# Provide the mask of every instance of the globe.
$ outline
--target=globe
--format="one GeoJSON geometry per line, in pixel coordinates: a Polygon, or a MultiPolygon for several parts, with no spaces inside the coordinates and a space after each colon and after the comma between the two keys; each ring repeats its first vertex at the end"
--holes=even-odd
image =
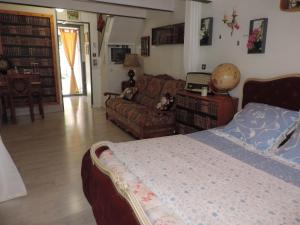
{"type": "Polygon", "coordinates": [[[217,92],[226,92],[230,90],[231,90],[237,86],[240,80],[240,72],[238,68],[238,67],[233,64],[227,63],[220,65],[216,67],[212,74],[211,80],[213,87],[214,90],[215,88],[217,92]]]}

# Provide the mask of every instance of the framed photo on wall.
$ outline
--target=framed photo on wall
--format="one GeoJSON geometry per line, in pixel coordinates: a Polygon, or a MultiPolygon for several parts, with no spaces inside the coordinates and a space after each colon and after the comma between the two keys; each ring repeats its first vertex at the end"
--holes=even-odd
{"type": "Polygon", "coordinates": [[[145,36],[141,38],[141,56],[150,56],[150,36],[145,36]]]}
{"type": "Polygon", "coordinates": [[[201,19],[200,37],[200,45],[203,46],[207,46],[212,45],[212,41],[213,27],[213,17],[207,17],[209,18],[205,18],[201,19]]]}
{"type": "Polygon", "coordinates": [[[250,23],[249,36],[247,44],[248,52],[248,54],[261,54],[265,53],[266,39],[267,34],[268,18],[263,18],[259,19],[251,20],[250,23]]]}
{"type": "Polygon", "coordinates": [[[74,20],[72,21],[76,20],[75,21],[80,19],[80,15],[79,11],[73,10],[67,10],[67,20],[74,20]]]}

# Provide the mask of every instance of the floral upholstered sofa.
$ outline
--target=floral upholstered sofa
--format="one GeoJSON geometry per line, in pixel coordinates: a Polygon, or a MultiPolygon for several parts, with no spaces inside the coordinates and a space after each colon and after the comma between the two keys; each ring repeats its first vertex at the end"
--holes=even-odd
{"type": "Polygon", "coordinates": [[[114,122],[122,128],[129,132],[139,139],[156,137],[170,135],[174,133],[175,129],[175,106],[171,107],[168,111],[161,111],[155,107],[160,101],[161,97],[167,94],[175,97],[177,91],[184,88],[185,82],[182,80],[177,80],[168,75],[158,75],[154,76],[150,75],[142,75],[137,80],[135,86],[137,88],[137,92],[131,101],[126,100],[113,93],[104,93],[108,98],[106,102],[106,115],[108,119],[114,122]]]}

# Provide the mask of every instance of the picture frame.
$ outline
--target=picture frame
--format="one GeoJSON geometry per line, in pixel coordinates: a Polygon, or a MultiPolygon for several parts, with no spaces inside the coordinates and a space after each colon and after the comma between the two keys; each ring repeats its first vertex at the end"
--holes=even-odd
{"type": "Polygon", "coordinates": [[[255,19],[250,21],[249,37],[248,40],[247,46],[248,50],[248,54],[261,54],[265,53],[266,42],[268,23],[268,18],[262,18],[260,19],[255,19]]]}
{"type": "Polygon", "coordinates": [[[67,20],[70,20],[75,21],[80,19],[80,15],[79,11],[73,10],[67,10],[67,20]]]}
{"type": "Polygon", "coordinates": [[[152,28],[152,45],[160,45],[179,44],[184,44],[184,37],[185,23],[181,23],[177,24],[174,24],[160,27],[152,28]]]}
{"type": "Polygon", "coordinates": [[[143,36],[145,37],[141,37],[141,56],[150,56],[150,36],[143,36]]]}
{"type": "Polygon", "coordinates": [[[201,19],[200,36],[200,46],[208,46],[212,45],[213,26],[213,17],[206,17],[208,18],[203,18],[201,19]]]}

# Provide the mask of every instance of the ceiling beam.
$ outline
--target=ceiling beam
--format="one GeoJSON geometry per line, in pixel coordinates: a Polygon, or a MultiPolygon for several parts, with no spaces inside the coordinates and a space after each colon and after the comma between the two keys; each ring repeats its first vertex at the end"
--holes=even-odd
{"type": "Polygon", "coordinates": [[[44,7],[57,8],[69,9],[76,10],[99,13],[122,16],[140,18],[146,18],[147,13],[145,9],[138,8],[126,6],[110,4],[105,3],[93,2],[85,0],[79,0],[81,1],[75,0],[25,0],[27,1],[21,0],[0,0],[0,2],[10,3],[23,4],[27,5],[44,7]]]}
{"type": "Polygon", "coordinates": [[[106,3],[119,5],[135,7],[139,8],[150,9],[166,11],[174,11],[174,4],[175,6],[174,0],[88,0],[90,1],[106,3]]]}

